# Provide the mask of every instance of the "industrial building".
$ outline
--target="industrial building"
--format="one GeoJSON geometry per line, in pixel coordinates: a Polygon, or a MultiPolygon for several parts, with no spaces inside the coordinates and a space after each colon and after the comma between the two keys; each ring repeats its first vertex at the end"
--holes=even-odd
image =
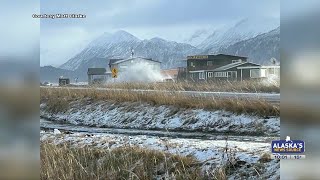
{"type": "Polygon", "coordinates": [[[65,77],[60,77],[59,80],[59,86],[65,86],[70,84],[70,79],[65,77]]]}
{"type": "Polygon", "coordinates": [[[109,67],[111,72],[113,68],[117,70],[117,76],[116,81],[154,81],[161,80],[160,77],[161,76],[160,71],[161,62],[153,59],[152,58],[136,57],[130,57],[132,58],[124,59],[110,59],[109,62],[109,67]]]}
{"type": "Polygon", "coordinates": [[[88,83],[89,85],[98,84],[102,84],[106,82],[106,81],[108,81],[106,80],[111,78],[111,73],[107,72],[106,68],[88,68],[87,74],[88,76],[88,83]]]}
{"type": "Polygon", "coordinates": [[[126,71],[131,67],[136,65],[145,64],[155,71],[160,71],[160,67],[161,63],[160,61],[154,60],[152,58],[134,57],[133,58],[123,59],[114,59],[110,60],[109,67],[110,65],[110,69],[114,69],[112,68],[118,69],[119,74],[126,71]]]}

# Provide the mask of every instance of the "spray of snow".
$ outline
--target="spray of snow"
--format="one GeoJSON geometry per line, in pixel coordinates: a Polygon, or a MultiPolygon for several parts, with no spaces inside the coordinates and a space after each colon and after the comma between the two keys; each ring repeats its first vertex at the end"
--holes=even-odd
{"type": "MultiPolygon", "coordinates": [[[[277,76],[276,72],[273,72],[276,74],[267,74],[266,80],[265,78],[262,82],[264,85],[271,86],[280,86],[280,72],[277,76]]],[[[275,58],[273,57],[269,60],[269,62],[270,60],[269,65],[274,66],[280,66],[280,62],[275,58]]],[[[267,69],[266,69],[267,71],[269,70],[267,69]]],[[[276,69],[273,70],[276,71],[276,69]]]]}
{"type": "Polygon", "coordinates": [[[272,75],[268,75],[266,79],[262,80],[262,82],[264,85],[271,86],[280,86],[280,77],[276,76],[278,75],[270,74],[272,75]]]}
{"type": "Polygon", "coordinates": [[[160,68],[158,68],[151,64],[144,62],[136,62],[138,63],[133,63],[133,65],[128,66],[126,70],[122,72],[119,72],[119,75],[117,79],[115,80],[118,82],[158,82],[163,80],[163,77],[160,72],[160,68]]]}

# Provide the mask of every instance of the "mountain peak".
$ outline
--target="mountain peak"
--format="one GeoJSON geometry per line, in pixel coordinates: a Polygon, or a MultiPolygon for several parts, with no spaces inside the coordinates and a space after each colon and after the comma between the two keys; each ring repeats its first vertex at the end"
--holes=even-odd
{"type": "Polygon", "coordinates": [[[130,41],[134,40],[135,41],[139,41],[139,39],[133,35],[123,30],[119,30],[112,34],[112,36],[111,36],[113,41],[119,42],[124,41],[130,41]]]}
{"type": "Polygon", "coordinates": [[[276,28],[277,29],[272,30],[272,32],[280,34],[280,26],[276,28]]]}
{"type": "Polygon", "coordinates": [[[124,30],[119,30],[115,32],[112,34],[115,36],[134,36],[128,32],[124,30]]]}
{"type": "Polygon", "coordinates": [[[133,35],[123,30],[119,30],[111,34],[106,32],[104,33],[89,44],[89,47],[102,47],[106,46],[110,44],[113,44],[125,42],[137,42],[141,40],[139,39],[133,35]]]}

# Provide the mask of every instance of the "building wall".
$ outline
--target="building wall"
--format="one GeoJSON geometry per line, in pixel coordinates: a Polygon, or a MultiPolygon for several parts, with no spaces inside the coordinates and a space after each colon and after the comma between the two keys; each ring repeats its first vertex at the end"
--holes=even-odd
{"type": "MultiPolygon", "coordinates": [[[[189,77],[189,80],[196,81],[196,82],[203,81],[222,81],[226,80],[231,81],[241,81],[241,70],[236,68],[240,67],[255,66],[259,67],[260,66],[255,64],[249,63],[247,63],[242,65],[228,69],[229,70],[220,71],[208,70],[204,71],[204,75],[203,76],[201,72],[190,72],[188,73],[189,77]],[[201,79],[199,77],[201,76],[201,79]],[[193,77],[190,76],[192,75],[193,77]],[[202,79],[203,78],[204,76],[204,79],[202,79]]],[[[242,80],[246,80],[253,79],[250,77],[250,73],[251,69],[242,69],[242,80]]]]}
{"type": "Polygon", "coordinates": [[[108,74],[104,74],[106,75],[88,75],[88,84],[91,85],[94,83],[98,83],[96,82],[102,83],[106,83],[107,80],[110,79],[110,75],[108,74]]]}
{"type": "Polygon", "coordinates": [[[112,68],[116,68],[118,71],[118,76],[115,80],[115,81],[124,82],[153,82],[162,81],[162,76],[160,71],[160,67],[161,63],[156,61],[140,58],[134,58],[136,59],[128,60],[115,64],[111,65],[111,71],[113,69],[112,68]]]}
{"type": "Polygon", "coordinates": [[[240,60],[244,62],[248,61],[247,60],[246,58],[229,56],[222,56],[224,55],[218,56],[213,56],[207,55],[209,56],[189,56],[187,60],[187,67],[188,71],[205,70],[212,70],[217,68],[231,63],[234,61],[240,60]],[[195,58],[197,57],[204,57],[202,58],[195,58]],[[195,67],[191,66],[194,65],[195,67]],[[207,62],[210,61],[209,63],[207,62]]]}
{"type": "Polygon", "coordinates": [[[186,76],[188,76],[187,69],[186,67],[179,67],[178,70],[177,77],[177,81],[183,82],[187,80],[188,77],[186,76]]]}
{"type": "Polygon", "coordinates": [[[152,70],[156,71],[160,71],[160,65],[161,63],[153,61],[152,61],[145,59],[138,58],[136,59],[130,60],[122,62],[117,64],[111,65],[111,69],[114,68],[118,69],[119,75],[122,72],[126,71],[127,69],[132,67],[133,66],[141,64],[148,64],[151,68],[152,70]]]}
{"type": "MultiPolygon", "coordinates": [[[[199,55],[197,56],[188,56],[187,61],[187,80],[198,81],[203,81],[203,79],[199,79],[199,77],[199,73],[193,73],[194,75],[192,76],[197,76],[198,78],[198,79],[194,78],[191,78],[189,74],[192,73],[189,71],[212,70],[213,70],[219,67],[229,64],[233,63],[234,61],[238,61],[240,60],[246,63],[247,59],[243,57],[234,56],[222,55],[199,55]]],[[[208,77],[208,73],[205,73],[206,78],[204,79],[214,80],[214,78],[212,78],[208,77]]]]}
{"type": "Polygon", "coordinates": [[[191,72],[193,73],[188,73],[188,80],[190,81],[197,82],[206,81],[206,72],[191,72]],[[200,77],[202,78],[199,78],[200,77]]]}
{"type": "Polygon", "coordinates": [[[59,86],[61,86],[70,84],[70,79],[66,78],[62,78],[64,79],[59,79],[59,86]]]}
{"type": "Polygon", "coordinates": [[[268,77],[274,75],[278,77],[280,77],[280,66],[278,67],[264,67],[266,71],[266,77],[268,77]]]}
{"type": "Polygon", "coordinates": [[[199,82],[204,81],[225,81],[223,80],[233,81],[250,80],[267,78],[271,76],[281,77],[280,76],[280,67],[273,67],[264,66],[262,67],[256,64],[250,63],[249,62],[242,65],[228,69],[229,70],[219,71],[210,70],[196,71],[197,72],[192,71],[187,73],[187,79],[191,81],[199,82]],[[221,73],[225,73],[226,76],[222,77],[218,77],[216,76],[216,72],[221,73]],[[240,67],[248,67],[244,69],[237,69],[240,67]],[[204,77],[204,79],[198,77],[204,77]],[[204,72],[204,75],[201,73],[204,72]],[[241,76],[242,73],[242,78],[241,76]]]}
{"type": "Polygon", "coordinates": [[[242,69],[242,79],[241,76],[241,69],[237,69],[238,76],[237,80],[238,78],[238,81],[244,80],[248,80],[251,79],[250,74],[250,70],[252,69],[242,69]]]}

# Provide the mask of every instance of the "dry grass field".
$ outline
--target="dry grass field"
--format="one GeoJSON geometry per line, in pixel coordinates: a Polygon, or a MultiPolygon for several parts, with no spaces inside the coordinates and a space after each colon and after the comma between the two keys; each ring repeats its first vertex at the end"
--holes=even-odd
{"type": "Polygon", "coordinates": [[[260,156],[259,162],[252,164],[241,165],[242,161],[237,160],[231,149],[223,154],[228,158],[223,160],[220,165],[215,165],[209,168],[203,168],[207,165],[207,161],[200,162],[192,156],[181,156],[165,152],[132,146],[127,146],[110,149],[105,149],[89,146],[79,147],[70,145],[66,143],[57,144],[47,141],[42,141],[40,147],[40,156],[41,160],[40,165],[40,179],[59,179],[63,180],[70,179],[138,179],[142,180],[157,179],[198,180],[206,179],[225,180],[230,176],[236,176],[241,179],[247,179],[250,177],[265,179],[275,174],[268,173],[266,168],[271,160],[270,155],[265,153],[260,156]],[[263,172],[267,174],[262,176],[263,172]]]}
{"type": "MultiPolygon", "coordinates": [[[[106,149],[91,147],[77,147],[66,144],[56,145],[50,142],[41,142],[40,149],[41,164],[40,173],[40,179],[142,179],[211,179],[224,180],[238,168],[235,163],[228,162],[225,166],[215,167],[210,171],[203,171],[203,164],[193,157],[185,157],[171,154],[159,151],[135,147],[124,147],[112,149],[106,149]]],[[[109,101],[114,102],[136,102],[147,103],[154,106],[166,105],[189,109],[223,110],[232,112],[236,114],[246,114],[264,117],[269,116],[279,116],[280,112],[279,105],[271,104],[261,99],[252,99],[193,97],[175,92],[169,93],[158,91],[154,92],[132,91],[130,90],[135,89],[171,90],[213,91],[253,92],[276,92],[280,91],[278,86],[264,86],[251,82],[250,86],[242,82],[238,84],[214,84],[161,83],[120,83],[107,85],[108,90],[98,90],[94,88],[83,89],[59,88],[52,88],[40,87],[40,102],[46,104],[47,111],[53,113],[65,112],[71,107],[73,102],[80,102],[85,105],[97,102],[109,101]],[[112,88],[123,89],[122,91],[112,90],[112,88]]]]}
{"type": "Polygon", "coordinates": [[[134,92],[129,90],[125,91],[108,90],[104,91],[93,89],[95,88],[85,89],[74,89],[62,88],[58,89],[52,88],[40,88],[40,96],[41,102],[46,102],[49,112],[55,113],[68,110],[68,104],[75,100],[82,101],[87,101],[85,103],[96,101],[104,101],[127,102],[145,102],[154,105],[171,105],[183,108],[193,108],[211,110],[223,110],[232,112],[236,114],[246,114],[264,117],[269,116],[279,116],[280,112],[280,107],[277,105],[271,104],[261,99],[245,99],[225,98],[221,99],[212,97],[213,98],[203,97],[192,97],[177,93],[149,92],[134,92]]]}
{"type": "Polygon", "coordinates": [[[249,92],[280,93],[280,82],[274,81],[269,81],[265,80],[263,81],[259,80],[255,81],[251,80],[250,81],[232,82],[227,81],[215,82],[202,82],[198,83],[192,82],[174,82],[152,83],[111,83],[104,86],[108,88],[129,89],[142,89],[161,90],[184,91],[200,91],[223,92],[249,92]]]}
{"type": "MultiPolygon", "coordinates": [[[[201,166],[193,157],[184,157],[170,154],[159,151],[130,147],[119,148],[111,150],[88,147],[80,148],[71,147],[66,144],[60,145],[54,145],[46,142],[42,142],[40,148],[41,162],[40,179],[64,179],[137,179],[144,180],[153,179],[156,177],[170,179],[188,179],[192,180],[201,179],[207,179],[201,172],[201,166]]],[[[216,179],[222,179],[217,172],[216,179]]]]}

